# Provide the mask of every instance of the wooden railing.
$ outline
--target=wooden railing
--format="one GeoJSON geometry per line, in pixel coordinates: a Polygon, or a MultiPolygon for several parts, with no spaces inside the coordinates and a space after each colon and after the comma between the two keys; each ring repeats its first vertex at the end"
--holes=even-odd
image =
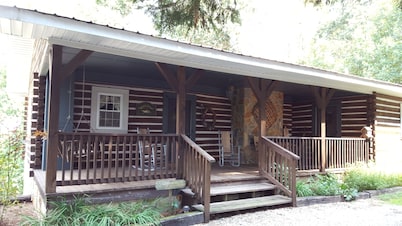
{"type": "Polygon", "coordinates": [[[177,148],[179,136],[175,134],[148,134],[144,135],[136,134],[112,135],[110,134],[76,133],[59,133],[58,136],[59,143],[58,148],[59,155],[58,160],[58,167],[56,184],[59,186],[67,185],[84,184],[109,183],[114,182],[147,180],[165,178],[175,178],[177,173],[177,148]],[[142,144],[142,153],[140,150],[142,144]]]}
{"type": "MultiPolygon", "coordinates": [[[[326,149],[325,156],[325,169],[338,169],[345,168],[349,165],[359,162],[368,162],[370,153],[370,142],[363,138],[337,138],[327,137],[325,140],[326,149]]],[[[299,156],[300,160],[297,165],[298,170],[316,170],[320,168],[321,160],[321,137],[266,137],[286,149],[299,156]]]]}
{"type": "Polygon", "coordinates": [[[195,193],[198,199],[200,199],[204,207],[204,222],[209,222],[210,216],[210,197],[211,175],[211,164],[215,162],[215,159],[211,156],[204,150],[191,140],[191,139],[184,135],[181,136],[183,141],[182,145],[183,157],[182,161],[183,165],[183,179],[185,179],[189,188],[195,193]]]}
{"type": "Polygon", "coordinates": [[[259,154],[259,162],[260,173],[272,183],[276,185],[285,195],[291,197],[293,206],[296,206],[296,168],[299,157],[293,153],[280,146],[269,139],[262,137],[262,148],[259,154]]]}

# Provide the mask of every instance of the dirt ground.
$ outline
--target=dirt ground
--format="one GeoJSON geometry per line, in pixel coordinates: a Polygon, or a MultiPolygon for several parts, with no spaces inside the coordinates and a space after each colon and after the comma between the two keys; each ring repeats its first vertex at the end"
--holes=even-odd
{"type": "MultiPolygon", "coordinates": [[[[31,202],[23,202],[25,203],[21,203],[11,206],[7,207],[4,214],[2,223],[0,221],[0,226],[12,226],[19,225],[24,217],[25,216],[32,216],[32,217],[36,216],[36,213],[33,206],[31,202]]],[[[4,206],[0,206],[1,209],[4,206]]]]}

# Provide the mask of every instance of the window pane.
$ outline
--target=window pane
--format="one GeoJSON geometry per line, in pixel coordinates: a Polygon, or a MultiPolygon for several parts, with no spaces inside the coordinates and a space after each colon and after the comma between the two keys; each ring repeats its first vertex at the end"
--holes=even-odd
{"type": "Polygon", "coordinates": [[[99,126],[102,127],[112,127],[116,128],[120,127],[121,104],[120,102],[121,100],[121,96],[107,95],[102,94],[101,96],[100,94],[99,113],[99,126]]]}

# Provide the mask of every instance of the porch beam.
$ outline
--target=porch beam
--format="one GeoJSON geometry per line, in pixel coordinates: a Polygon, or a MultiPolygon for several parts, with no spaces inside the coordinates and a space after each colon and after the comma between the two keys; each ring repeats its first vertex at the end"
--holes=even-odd
{"type": "Polygon", "coordinates": [[[178,92],[180,86],[178,85],[179,81],[178,80],[175,76],[173,72],[168,68],[166,64],[157,62],[155,64],[157,68],[168,83],[171,88],[176,92],[178,92]]]}
{"type": "Polygon", "coordinates": [[[62,81],[72,74],[79,66],[83,64],[83,63],[93,52],[94,51],[86,50],[82,50],[76,55],[75,55],[73,59],[62,67],[60,71],[58,76],[61,77],[61,81],[62,81]]]}
{"type": "Polygon", "coordinates": [[[49,73],[49,96],[48,119],[48,126],[47,130],[48,136],[48,144],[46,148],[46,165],[45,188],[45,193],[56,193],[56,180],[57,158],[57,136],[59,116],[59,108],[60,90],[60,86],[61,78],[58,73],[60,73],[62,66],[62,46],[54,45],[53,44],[50,54],[49,64],[50,68],[49,73]]]}
{"type": "Polygon", "coordinates": [[[186,80],[186,90],[188,90],[192,88],[204,73],[204,70],[198,69],[186,80]]]}

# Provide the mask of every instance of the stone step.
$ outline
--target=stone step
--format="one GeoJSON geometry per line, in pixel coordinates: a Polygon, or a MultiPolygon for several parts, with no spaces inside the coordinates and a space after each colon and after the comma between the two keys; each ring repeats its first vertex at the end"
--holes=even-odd
{"type": "MultiPolygon", "coordinates": [[[[287,204],[291,204],[291,198],[285,196],[279,195],[271,195],[273,196],[268,196],[253,198],[243,199],[220,202],[210,203],[210,214],[214,214],[231,212],[235,211],[248,210],[263,207],[270,207],[274,206],[287,204]]],[[[193,208],[200,211],[204,211],[204,206],[201,204],[191,206],[194,207],[193,208]]]]}

